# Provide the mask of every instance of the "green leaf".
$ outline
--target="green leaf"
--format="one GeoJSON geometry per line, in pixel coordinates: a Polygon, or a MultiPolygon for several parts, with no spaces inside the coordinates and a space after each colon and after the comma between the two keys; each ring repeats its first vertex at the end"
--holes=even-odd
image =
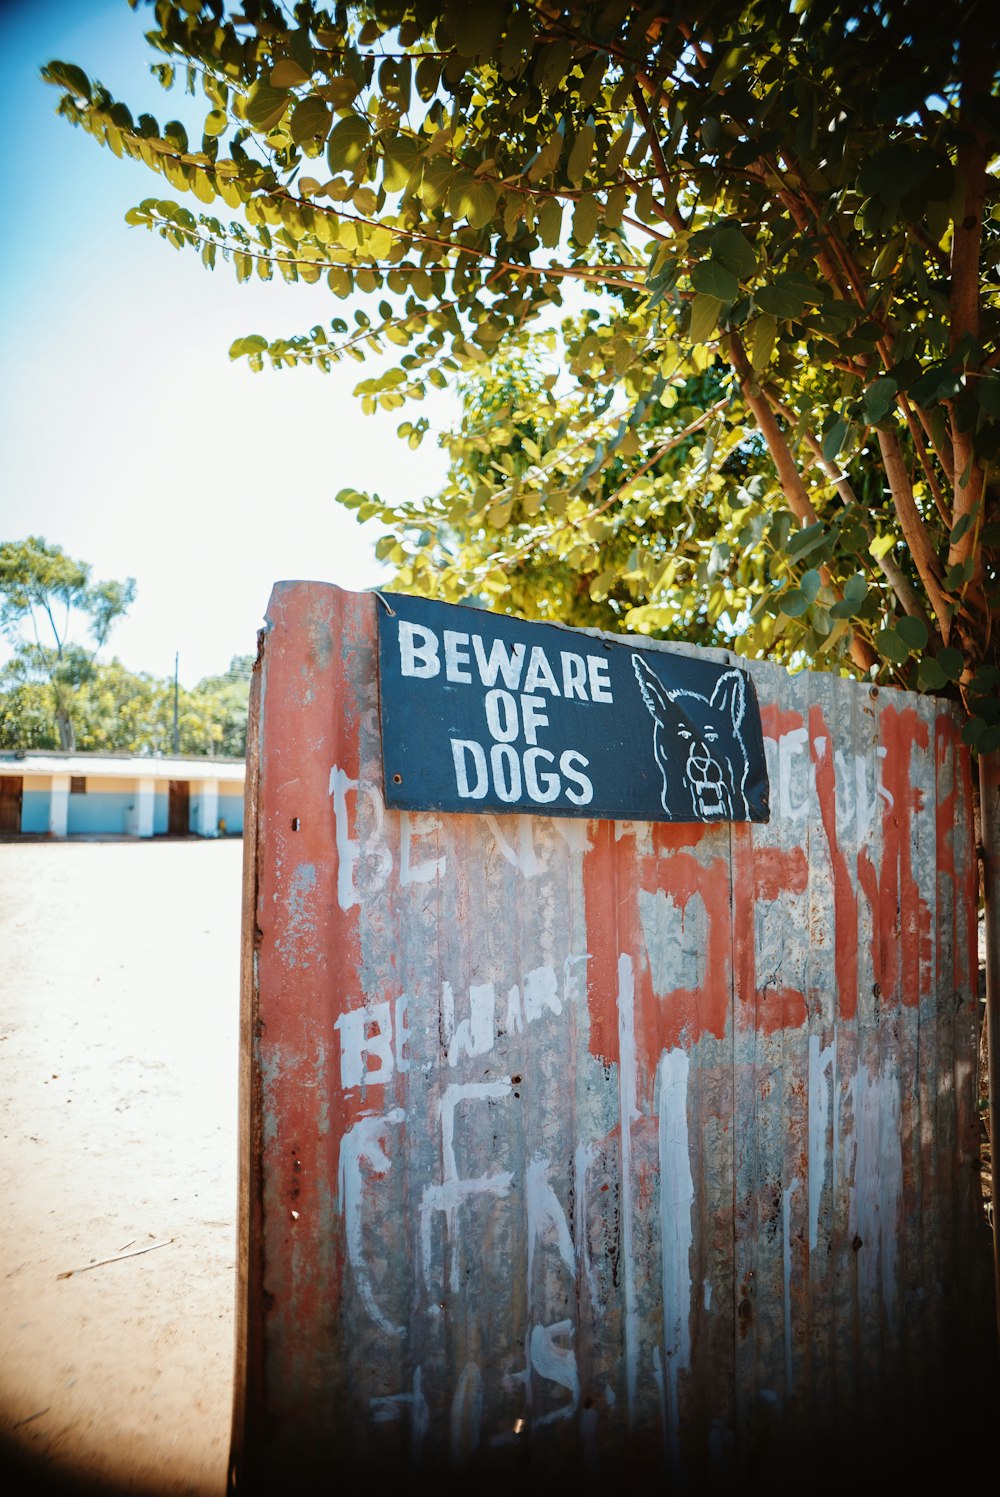
{"type": "Polygon", "coordinates": [[[960,679],[965,665],[964,657],[956,648],[947,647],[938,652],[937,659],[938,664],[945,674],[948,680],[956,682],[960,679]]]}
{"type": "Polygon", "coordinates": [[[605,213],[605,222],[609,228],[620,228],[625,208],[628,201],[628,189],[620,184],[608,192],[605,213]]]}
{"type": "Polygon", "coordinates": [[[827,534],[826,529],[822,522],[818,522],[794,533],[790,538],[787,547],[787,554],[790,559],[801,559],[822,544],[827,534]]]}
{"type": "Polygon", "coordinates": [[[498,200],[498,190],[492,183],[474,179],[462,190],[459,199],[459,214],[466,216],[471,226],[477,229],[487,226],[492,220],[496,212],[498,200]]]}
{"type": "Polygon", "coordinates": [[[885,418],[894,407],[897,390],[896,380],[888,376],[882,376],[872,381],[865,389],[862,397],[865,419],[870,425],[876,425],[885,418]]]}
{"type": "Polygon", "coordinates": [[[947,684],[948,678],[937,660],[932,657],[926,657],[919,662],[917,677],[917,685],[923,691],[939,691],[947,684]]]}
{"type": "Polygon", "coordinates": [[[542,48],[535,69],[535,78],[543,93],[549,94],[555,90],[566,75],[572,63],[572,44],[567,38],[561,38],[550,43],[542,48]]]}
{"type": "Polygon", "coordinates": [[[824,459],[828,462],[834,462],[841,451],[849,429],[849,424],[842,418],[838,418],[824,435],[822,443],[822,451],[824,459]]]}
{"type": "Polygon", "coordinates": [[[909,615],[904,615],[897,620],[894,627],[896,631],[912,651],[922,650],[926,646],[929,636],[928,626],[920,619],[909,615]]]}
{"type": "Polygon", "coordinates": [[[721,303],[717,298],[700,292],[695,294],[690,305],[689,337],[695,344],[707,343],[716,329],[721,303]]]}
{"type": "Polygon", "coordinates": [[[412,137],[399,135],[384,140],[383,181],[387,192],[397,192],[406,189],[419,161],[419,147],[412,137]]]}
{"type": "Polygon", "coordinates": [[[353,169],[369,146],[371,139],[371,134],[368,124],[361,116],[353,113],[337,121],[330,134],[327,144],[327,160],[332,173],[336,173],[343,169],[353,169]]]}
{"type": "Polygon", "coordinates": [[[802,616],[815,601],[821,586],[821,576],[817,570],[809,570],[803,576],[798,587],[788,590],[778,599],[781,613],[793,618],[802,616]]]}
{"type": "Polygon", "coordinates": [[[947,592],[958,592],[970,581],[975,569],[976,562],[974,557],[969,557],[965,561],[957,563],[948,569],[943,579],[943,587],[947,592]]]}
{"type": "Polygon", "coordinates": [[[801,315],[805,305],[800,296],[788,293],[775,284],[758,287],[754,293],[754,299],[758,308],[780,320],[788,320],[801,315]]]}
{"type": "Polygon", "coordinates": [[[450,16],[454,30],[456,52],[460,57],[469,58],[496,51],[501,33],[507,8],[501,0],[467,0],[464,4],[454,7],[450,16]]]}
{"type": "Polygon", "coordinates": [[[810,569],[801,577],[799,587],[811,604],[816,600],[822,584],[821,574],[818,570],[810,569]]]}
{"type": "Polygon", "coordinates": [[[748,281],[756,272],[758,267],[757,256],[748,238],[736,226],[725,226],[712,235],[710,246],[713,259],[720,262],[742,281],[748,281]]]}
{"type": "Polygon", "coordinates": [[[553,248],[558,245],[561,233],[562,217],[562,207],[557,198],[546,198],[542,202],[537,212],[537,223],[542,244],[546,247],[553,248]]]}
{"type": "Polygon", "coordinates": [[[428,56],[423,56],[418,63],[415,75],[415,84],[418,95],[423,102],[429,102],[436,91],[441,77],[441,64],[438,59],[428,56]]]}
{"type": "Polygon", "coordinates": [[[922,183],[937,163],[937,156],[929,147],[920,145],[915,147],[906,142],[893,143],[877,152],[864,163],[859,174],[858,183],[862,195],[876,197],[887,203],[896,204],[922,183]]]}
{"type": "Polygon", "coordinates": [[[338,111],[349,108],[361,90],[361,85],[353,78],[349,76],[340,76],[329,79],[323,86],[323,93],[328,102],[338,111]]]}
{"type": "Polygon", "coordinates": [[[340,489],[334,497],[334,502],[350,508],[356,508],[364,501],[365,496],[352,488],[349,487],[340,489]]]}
{"type": "Polygon", "coordinates": [[[868,589],[865,577],[860,573],[855,573],[844,586],[842,598],[830,608],[830,613],[832,618],[839,620],[846,620],[856,615],[864,603],[868,595],[868,589]]]}
{"type": "Polygon", "coordinates": [[[950,545],[955,546],[960,542],[969,529],[974,523],[978,515],[980,506],[978,502],[974,507],[962,515],[953,527],[950,534],[950,545]]]}
{"type": "Polygon", "coordinates": [[[258,81],[251,90],[247,102],[246,114],[248,122],[257,131],[266,132],[275,126],[283,117],[290,101],[290,97],[287,91],[276,89],[268,84],[258,81]]]}
{"type": "Polygon", "coordinates": [[[691,283],[696,291],[724,303],[733,301],[738,294],[739,288],[737,276],[717,259],[700,260],[691,270],[691,283]]]}
{"type": "Polygon", "coordinates": [[[290,132],[296,144],[319,137],[325,139],[330,126],[332,116],[329,107],[316,95],[310,95],[297,103],[292,112],[289,124],[290,132]]]}
{"type": "Polygon", "coordinates": [[[59,61],[51,61],[42,71],[47,80],[66,88],[69,92],[88,101],[91,101],[91,85],[86,73],[76,65],[59,61]]]}
{"type": "Polygon", "coordinates": [[[901,665],[905,663],[909,657],[909,647],[894,627],[889,626],[879,631],[875,637],[875,646],[879,654],[885,659],[894,664],[901,665]]]}
{"type": "Polygon", "coordinates": [[[750,350],[752,367],[756,373],[765,368],[769,362],[775,345],[777,325],[776,319],[770,314],[762,313],[754,319],[750,350]]]}
{"type": "Polygon", "coordinates": [[[788,320],[800,317],[807,305],[814,305],[823,300],[822,296],[807,278],[791,273],[777,276],[771,284],[760,287],[754,291],[754,299],[760,310],[767,312],[781,320],[788,320]]]}
{"type": "Polygon", "coordinates": [[[793,588],[784,593],[779,600],[780,613],[793,618],[802,616],[810,606],[809,600],[801,589],[793,588]]]}
{"type": "Polygon", "coordinates": [[[202,132],[210,138],[223,134],[227,127],[228,119],[225,109],[214,109],[207,115],[202,132]]]}
{"type": "Polygon", "coordinates": [[[572,223],[572,234],[578,245],[584,247],[591,242],[596,232],[600,216],[600,208],[594,195],[587,193],[580,197],[574,211],[572,223]]]}
{"type": "Polygon", "coordinates": [[[916,404],[925,407],[936,401],[949,398],[960,393],[962,386],[962,377],[961,372],[949,364],[934,364],[920,376],[909,388],[908,394],[916,404]]]}
{"type": "Polygon", "coordinates": [[[585,125],[577,134],[568,159],[567,173],[571,182],[578,186],[583,180],[591,161],[596,135],[596,131],[593,125],[585,125]]]}
{"type": "Polygon", "coordinates": [[[269,78],[270,86],[277,90],[286,90],[300,86],[310,81],[311,74],[292,58],[281,58],[272,69],[269,78]]]}

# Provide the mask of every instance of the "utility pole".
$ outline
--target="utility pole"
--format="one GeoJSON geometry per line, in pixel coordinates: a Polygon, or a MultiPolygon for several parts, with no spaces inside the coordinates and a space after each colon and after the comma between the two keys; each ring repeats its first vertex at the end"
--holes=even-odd
{"type": "Polygon", "coordinates": [[[173,728],[172,741],[173,751],[175,755],[179,753],[179,737],[178,704],[179,682],[178,674],[179,668],[179,652],[175,652],[174,696],[173,701],[173,728]]]}

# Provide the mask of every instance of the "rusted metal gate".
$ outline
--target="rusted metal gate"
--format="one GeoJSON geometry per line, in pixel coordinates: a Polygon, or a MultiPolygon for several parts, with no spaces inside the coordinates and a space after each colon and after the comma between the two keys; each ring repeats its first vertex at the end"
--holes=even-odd
{"type": "Polygon", "coordinates": [[[335,1475],[512,1481],[651,1477],[657,1490],[761,1468],[806,1445],[828,1463],[860,1437],[943,1406],[955,1368],[992,1326],[991,1265],[978,1181],[976,875],[969,762],[946,703],[749,662],[761,707],[771,786],[771,822],[712,826],[386,812],[382,801],[374,597],[296,581],[275,586],[257,674],[248,785],[243,1036],[244,1182],[233,1489],[327,1486],[335,1475]]]}

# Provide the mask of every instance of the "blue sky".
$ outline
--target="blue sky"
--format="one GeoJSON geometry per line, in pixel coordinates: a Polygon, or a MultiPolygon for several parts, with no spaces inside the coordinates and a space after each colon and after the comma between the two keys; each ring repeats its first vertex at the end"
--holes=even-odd
{"type": "MultiPolygon", "coordinates": [[[[237,284],[230,267],[204,272],[193,253],[178,254],[149,232],[125,225],[124,212],[146,195],[176,195],[143,168],[118,159],[54,115],[57,91],[39,82],[38,67],[54,58],[75,62],[134,107],[148,107],[159,118],[184,117],[183,95],[163,92],[149,76],[144,5],[137,14],[122,0],[0,0],[0,54],[5,59],[5,229],[0,244],[0,540],[40,534],[93,566],[95,577],[136,577],[138,598],[106,649],[134,669],[172,676],[176,651],[185,685],[225,669],[232,655],[253,652],[273,581],[311,577],[349,588],[369,587],[383,576],[372,551],[379,532],[332,502],[338,489],[351,485],[397,499],[432,492],[443,479],[446,459],[430,437],[413,453],[393,435],[407,411],[364,417],[350,391],[367,368],[351,362],[327,377],[307,368],[255,374],[227,357],[231,341],[242,334],[289,335],[345,311],[324,285],[237,284]]],[[[440,428],[455,416],[454,400],[442,394],[414,409],[440,428]]]]}

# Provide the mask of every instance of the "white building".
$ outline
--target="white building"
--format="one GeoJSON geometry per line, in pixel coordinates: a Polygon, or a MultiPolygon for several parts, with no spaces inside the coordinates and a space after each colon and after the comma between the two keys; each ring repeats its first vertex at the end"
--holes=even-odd
{"type": "Polygon", "coordinates": [[[57,837],[133,836],[138,837],[198,835],[204,837],[242,834],[245,763],[242,759],[203,757],[138,756],[127,754],[68,753],[53,751],[0,751],[0,835],[35,835],[57,837]]]}

